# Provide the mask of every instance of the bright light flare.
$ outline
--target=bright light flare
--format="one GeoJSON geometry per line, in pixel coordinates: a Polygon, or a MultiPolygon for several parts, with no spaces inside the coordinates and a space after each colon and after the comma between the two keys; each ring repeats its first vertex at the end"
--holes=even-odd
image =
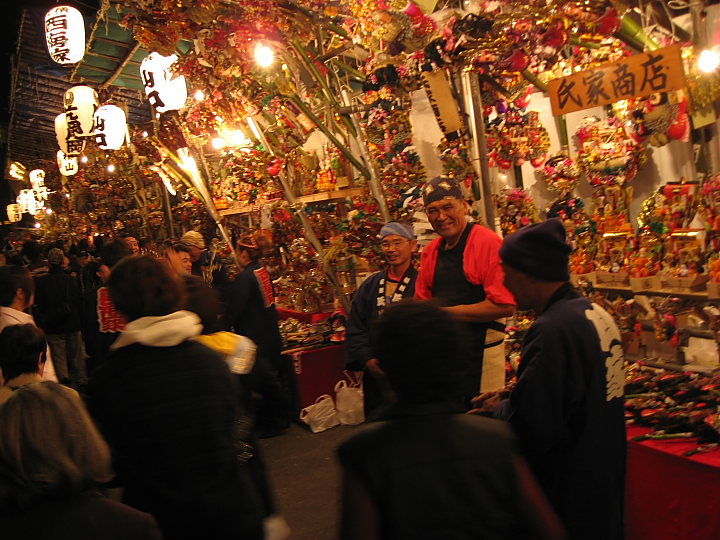
{"type": "Polygon", "coordinates": [[[697,64],[698,68],[701,72],[709,74],[717,70],[720,65],[720,53],[719,55],[716,47],[715,47],[712,49],[706,49],[702,51],[698,57],[697,64]]]}
{"type": "Polygon", "coordinates": [[[256,47],[254,52],[255,60],[258,65],[263,68],[268,68],[273,64],[275,56],[274,52],[271,48],[266,45],[259,44],[256,47]]]}

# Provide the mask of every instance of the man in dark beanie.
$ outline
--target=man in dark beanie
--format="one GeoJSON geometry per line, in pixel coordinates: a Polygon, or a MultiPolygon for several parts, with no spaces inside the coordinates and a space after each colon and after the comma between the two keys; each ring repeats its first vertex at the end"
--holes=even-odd
{"type": "Polygon", "coordinates": [[[565,229],[558,218],[525,227],[505,238],[500,251],[506,286],[513,294],[520,310],[534,310],[536,319],[524,338],[517,383],[508,400],[498,406],[500,392],[485,393],[474,400],[476,412],[494,415],[509,421],[514,428],[529,465],[566,528],[569,540],[621,540],[623,536],[623,504],[626,446],[623,391],[624,382],[623,361],[620,334],[611,316],[603,309],[578,293],[569,283],[568,264],[571,247],[565,242],[565,229]]]}
{"type": "Polygon", "coordinates": [[[422,251],[420,268],[415,290],[415,297],[420,300],[434,298],[459,321],[463,322],[473,341],[468,350],[470,363],[461,390],[466,403],[479,392],[491,390],[503,385],[505,380],[505,359],[503,347],[505,325],[503,319],[513,314],[515,310],[513,297],[503,285],[503,277],[498,256],[501,239],[495,232],[481,225],[469,223],[467,219],[469,208],[457,179],[437,176],[422,187],[423,199],[428,220],[440,237],[434,240],[422,251]]]}

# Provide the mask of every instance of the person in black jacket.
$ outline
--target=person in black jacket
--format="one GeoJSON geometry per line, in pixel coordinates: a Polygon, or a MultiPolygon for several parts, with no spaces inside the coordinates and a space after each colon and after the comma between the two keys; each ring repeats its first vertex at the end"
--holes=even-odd
{"type": "Polygon", "coordinates": [[[466,408],[457,393],[457,379],[464,376],[468,360],[463,350],[467,337],[453,316],[432,302],[406,300],[389,306],[381,315],[372,341],[375,357],[397,395],[397,402],[389,407],[376,422],[366,424],[339,448],[338,453],[343,469],[343,507],[340,539],[345,540],[447,540],[561,539],[560,527],[516,450],[513,436],[505,424],[496,420],[465,414],[466,408]]]}
{"type": "Polygon", "coordinates": [[[201,332],[202,326],[197,315],[181,309],[185,302],[186,292],[183,284],[161,261],[149,254],[127,257],[114,268],[107,284],[113,304],[128,322],[103,364],[91,375],[87,390],[88,406],[114,453],[117,484],[123,487],[123,502],[155,516],[166,540],[194,540],[259,539],[263,537],[260,502],[245,465],[238,457],[236,423],[239,417],[237,393],[229,367],[221,355],[193,339],[201,332]]]}
{"type": "Polygon", "coordinates": [[[237,257],[242,270],[231,284],[225,289],[225,323],[236,333],[250,338],[258,346],[257,359],[250,376],[250,391],[261,396],[256,405],[255,417],[258,434],[262,437],[269,437],[279,434],[289,426],[290,408],[288,393],[283,387],[287,378],[290,367],[288,358],[282,354],[282,340],[279,329],[274,289],[270,276],[266,269],[260,262],[262,250],[256,239],[261,237],[257,235],[240,238],[236,246],[237,257]]]}
{"type": "Polygon", "coordinates": [[[571,248],[566,242],[565,228],[558,218],[525,227],[506,237],[499,252],[505,276],[505,284],[515,297],[519,309],[535,311],[536,319],[523,340],[517,383],[508,400],[499,405],[497,393],[483,394],[475,400],[478,408],[510,422],[530,467],[564,525],[571,540],[621,540],[623,536],[623,510],[626,452],[623,355],[620,334],[611,316],[599,306],[592,303],[573,288],[569,281],[568,265],[571,248]]]}
{"type": "Polygon", "coordinates": [[[60,383],[82,388],[87,382],[86,358],[81,333],[81,299],[78,279],[65,272],[63,266],[65,259],[65,253],[59,248],[51,248],[48,253],[48,274],[36,278],[36,291],[35,300],[38,326],[45,331],[52,356],[57,378],[60,383]]]}

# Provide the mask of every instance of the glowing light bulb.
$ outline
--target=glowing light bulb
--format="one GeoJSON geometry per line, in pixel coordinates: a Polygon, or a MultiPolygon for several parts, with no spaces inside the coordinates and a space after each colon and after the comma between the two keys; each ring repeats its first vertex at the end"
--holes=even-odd
{"type": "Polygon", "coordinates": [[[40,228],[41,226],[42,225],[38,222],[36,222],[34,226],[36,228],[40,228]]]}
{"type": "Polygon", "coordinates": [[[706,73],[711,73],[715,71],[720,65],[720,56],[715,48],[711,49],[706,49],[701,52],[698,58],[697,63],[698,68],[701,72],[706,73]]]}
{"type": "Polygon", "coordinates": [[[149,134],[147,131],[143,131],[142,133],[142,137],[145,138],[147,138],[149,134]]]}
{"type": "Polygon", "coordinates": [[[256,63],[261,67],[265,68],[269,67],[273,64],[274,60],[274,53],[272,49],[266,45],[260,44],[256,46],[254,53],[256,63]]]}
{"type": "Polygon", "coordinates": [[[248,145],[250,141],[247,139],[241,130],[237,130],[232,133],[230,139],[231,143],[235,146],[244,146],[248,145]]]}
{"type": "Polygon", "coordinates": [[[113,173],[115,171],[115,167],[114,164],[110,164],[109,166],[108,164],[107,170],[108,172],[113,173]]]}
{"type": "Polygon", "coordinates": [[[214,149],[220,149],[225,146],[225,142],[222,138],[218,137],[213,139],[212,139],[211,143],[214,149]]]}
{"type": "Polygon", "coordinates": [[[83,163],[87,163],[88,161],[88,157],[84,155],[81,158],[81,162],[83,163]]]}
{"type": "Polygon", "coordinates": [[[202,90],[198,90],[194,93],[194,97],[196,101],[200,101],[204,100],[205,96],[204,92],[202,90]]]}
{"type": "Polygon", "coordinates": [[[46,214],[49,215],[53,213],[52,209],[48,208],[45,211],[46,214]]]}

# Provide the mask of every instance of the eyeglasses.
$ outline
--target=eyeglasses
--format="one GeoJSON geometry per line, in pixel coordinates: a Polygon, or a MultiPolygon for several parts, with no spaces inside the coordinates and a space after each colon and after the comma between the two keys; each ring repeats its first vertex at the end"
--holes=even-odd
{"type": "Polygon", "coordinates": [[[390,240],[381,242],[381,249],[385,250],[388,249],[396,249],[404,245],[410,241],[408,240],[393,240],[389,241],[390,240]]]}

